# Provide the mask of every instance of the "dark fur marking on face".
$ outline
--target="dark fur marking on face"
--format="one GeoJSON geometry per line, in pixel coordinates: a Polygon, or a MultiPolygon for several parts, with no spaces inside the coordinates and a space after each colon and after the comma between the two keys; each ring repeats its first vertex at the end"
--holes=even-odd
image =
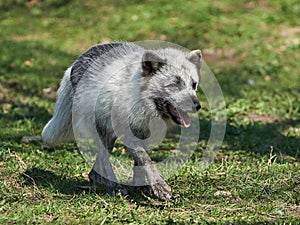
{"type": "Polygon", "coordinates": [[[154,98],[153,100],[156,107],[156,108],[161,115],[166,118],[169,118],[169,114],[167,110],[166,111],[166,106],[167,102],[162,98],[154,98]]]}
{"type": "Polygon", "coordinates": [[[193,90],[196,90],[197,88],[197,82],[193,79],[190,80],[193,82],[191,82],[193,90]]]}

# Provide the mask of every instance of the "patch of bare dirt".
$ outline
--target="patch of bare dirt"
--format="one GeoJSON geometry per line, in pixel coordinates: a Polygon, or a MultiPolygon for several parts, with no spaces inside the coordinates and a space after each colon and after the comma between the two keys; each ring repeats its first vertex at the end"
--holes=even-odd
{"type": "Polygon", "coordinates": [[[234,65],[238,62],[238,58],[233,54],[235,54],[235,50],[233,49],[216,49],[212,50],[208,49],[204,49],[202,52],[204,61],[208,63],[209,64],[229,65],[234,65]]]}
{"type": "Polygon", "coordinates": [[[43,91],[44,95],[49,98],[52,99],[56,99],[57,95],[57,93],[56,89],[52,87],[47,87],[49,88],[44,88],[43,91]]]}
{"type": "MultiPolygon", "coordinates": [[[[259,0],[257,1],[247,1],[243,4],[246,9],[251,9],[262,8],[266,10],[272,9],[266,0],[259,0]]],[[[239,7],[238,5],[230,4],[231,5],[226,5],[223,7],[223,11],[226,13],[231,13],[236,11],[240,8],[239,7]]]]}
{"type": "Polygon", "coordinates": [[[16,174],[12,174],[9,176],[3,175],[2,177],[2,181],[4,185],[7,189],[8,190],[12,189],[17,190],[15,189],[20,190],[23,188],[22,185],[18,179],[19,178],[19,174],[14,173],[16,174]]]}
{"type": "Polygon", "coordinates": [[[250,1],[245,3],[245,7],[248,9],[258,8],[256,7],[267,9],[269,8],[269,3],[268,5],[267,1],[263,0],[258,0],[257,2],[255,1],[250,1]]]}
{"type": "Polygon", "coordinates": [[[281,27],[280,35],[283,37],[291,37],[299,33],[300,33],[300,27],[283,27],[282,29],[281,27]]]}
{"type": "Polygon", "coordinates": [[[300,213],[299,215],[300,210],[300,206],[298,205],[294,205],[289,207],[288,206],[287,210],[291,216],[292,214],[293,216],[294,217],[299,219],[300,217],[300,213]]]}
{"type": "Polygon", "coordinates": [[[49,37],[49,35],[47,34],[30,34],[28,35],[13,35],[11,38],[12,40],[17,41],[27,41],[34,40],[45,39],[49,37]]]}
{"type": "Polygon", "coordinates": [[[252,112],[248,114],[248,116],[251,122],[255,122],[270,123],[278,122],[280,121],[280,117],[279,117],[275,115],[260,115],[253,112],[252,112]]]}

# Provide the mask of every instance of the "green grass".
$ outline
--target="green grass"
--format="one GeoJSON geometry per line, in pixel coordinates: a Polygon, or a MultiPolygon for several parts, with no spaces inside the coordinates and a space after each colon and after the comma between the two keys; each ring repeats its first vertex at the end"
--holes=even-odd
{"type": "MultiPolygon", "coordinates": [[[[47,223],[70,224],[103,223],[162,224],[208,223],[227,224],[255,224],[259,223],[292,224],[300,223],[300,69],[300,25],[299,20],[300,8],[297,0],[253,1],[165,1],[122,1],[68,1],[58,0],[36,1],[14,0],[0,2],[0,192],[0,224],[32,224],[47,223]],[[51,116],[56,98],[52,90],[56,90],[64,71],[80,53],[96,43],[109,40],[137,41],[146,39],[157,39],[176,43],[190,49],[202,48],[205,61],[213,71],[221,86],[227,104],[227,130],[224,142],[213,163],[203,171],[200,166],[200,160],[208,138],[210,126],[208,104],[200,89],[199,95],[204,107],[200,113],[201,125],[201,138],[196,151],[189,162],[168,181],[173,191],[173,198],[166,203],[132,193],[128,196],[110,197],[102,191],[98,194],[79,186],[89,186],[87,175],[90,169],[74,144],[67,144],[58,149],[49,149],[41,143],[22,143],[21,137],[31,135],[38,135],[51,116]]],[[[172,139],[168,139],[158,149],[173,149],[172,139]]],[[[119,156],[123,146],[118,145],[115,154],[119,156]]]]}

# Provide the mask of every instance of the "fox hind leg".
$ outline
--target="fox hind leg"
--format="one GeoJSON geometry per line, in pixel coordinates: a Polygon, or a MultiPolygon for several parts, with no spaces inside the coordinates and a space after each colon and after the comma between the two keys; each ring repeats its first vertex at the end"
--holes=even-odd
{"type": "Polygon", "coordinates": [[[111,135],[105,135],[105,138],[103,135],[99,134],[100,138],[102,141],[98,145],[99,152],[96,158],[96,161],[90,173],[89,174],[89,179],[92,184],[96,186],[100,184],[104,184],[107,188],[109,195],[113,196],[117,194],[119,192],[123,195],[127,195],[127,191],[118,181],[113,171],[113,169],[109,159],[109,153],[111,153],[116,138],[111,135]]]}

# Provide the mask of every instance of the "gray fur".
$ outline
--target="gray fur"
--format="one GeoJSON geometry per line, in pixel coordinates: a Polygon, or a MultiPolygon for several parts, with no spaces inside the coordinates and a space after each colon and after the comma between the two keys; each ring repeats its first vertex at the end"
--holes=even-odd
{"type": "Polygon", "coordinates": [[[128,148],[135,161],[135,167],[134,181],[143,180],[148,180],[150,190],[161,199],[169,199],[172,191],[153,165],[146,151],[148,144],[147,140],[151,134],[149,126],[154,118],[162,118],[168,126],[173,125],[175,120],[170,113],[171,106],[181,112],[196,112],[200,107],[196,92],[200,77],[200,71],[201,51],[197,50],[187,53],[171,48],[159,49],[150,51],[131,43],[113,43],[102,45],[96,45],[79,57],[66,72],[60,86],[53,116],[43,130],[42,138],[47,145],[57,145],[62,142],[74,139],[73,131],[82,129],[82,124],[87,127],[93,127],[92,123],[95,122],[100,142],[94,138],[99,153],[89,179],[95,182],[104,182],[108,187],[109,194],[113,194],[120,189],[124,193],[127,193],[118,183],[110,165],[108,153],[112,150],[116,137],[125,136],[130,142],[128,148]],[[72,110],[76,110],[74,115],[81,115],[83,121],[73,121],[76,127],[72,127],[72,110]]]}

